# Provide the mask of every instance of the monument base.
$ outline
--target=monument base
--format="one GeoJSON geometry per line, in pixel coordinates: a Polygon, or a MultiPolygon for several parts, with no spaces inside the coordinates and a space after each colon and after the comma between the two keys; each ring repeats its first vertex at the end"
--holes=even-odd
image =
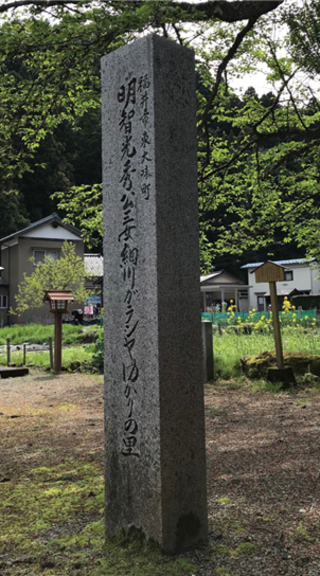
{"type": "Polygon", "coordinates": [[[291,367],[285,367],[283,368],[269,368],[267,374],[267,380],[273,383],[281,382],[283,390],[297,385],[293,371],[291,367]]]}

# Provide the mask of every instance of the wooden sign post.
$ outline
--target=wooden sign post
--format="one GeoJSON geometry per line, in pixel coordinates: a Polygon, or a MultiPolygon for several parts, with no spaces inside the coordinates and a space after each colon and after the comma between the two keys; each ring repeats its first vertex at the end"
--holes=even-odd
{"type": "Polygon", "coordinates": [[[277,365],[280,370],[284,367],[284,363],[280,327],[278,303],[277,297],[276,282],[284,280],[284,268],[272,262],[268,261],[255,270],[255,279],[257,283],[263,283],[268,282],[269,284],[270,295],[274,333],[276,353],[277,365]]]}
{"type": "Polygon", "coordinates": [[[276,281],[284,281],[284,268],[270,261],[267,261],[255,270],[255,279],[257,283],[269,283],[270,298],[271,302],[274,334],[275,346],[276,351],[277,369],[269,368],[267,378],[271,381],[282,381],[290,385],[295,383],[295,379],[291,368],[284,368],[284,362],[281,335],[278,303],[276,285],[276,281]]]}
{"type": "Polygon", "coordinates": [[[283,368],[284,364],[282,344],[280,327],[279,314],[277,295],[276,284],[275,282],[269,282],[270,296],[271,303],[273,324],[276,353],[277,364],[278,368],[283,368]]]}

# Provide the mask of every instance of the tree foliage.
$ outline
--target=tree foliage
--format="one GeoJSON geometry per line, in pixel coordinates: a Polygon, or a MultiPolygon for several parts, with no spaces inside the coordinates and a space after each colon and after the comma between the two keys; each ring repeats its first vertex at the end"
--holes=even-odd
{"type": "Polygon", "coordinates": [[[89,292],[85,287],[85,281],[88,277],[88,273],[85,269],[84,261],[81,257],[76,256],[74,243],[65,241],[62,247],[62,256],[56,260],[46,257],[44,261],[38,264],[35,268],[34,272],[28,276],[25,272],[23,281],[18,287],[18,292],[15,297],[16,303],[15,309],[10,311],[11,314],[19,314],[31,308],[38,308],[42,306],[45,292],[49,290],[70,290],[76,301],[83,302],[88,298],[89,292]]]}
{"type": "MultiPolygon", "coordinates": [[[[299,4],[280,1],[215,1],[192,4],[178,1],[112,1],[16,0],[2,4],[0,11],[5,17],[0,33],[0,91],[4,112],[1,120],[0,184],[5,190],[17,189],[18,177],[49,163],[47,159],[39,156],[42,144],[55,136],[62,125],[69,125],[72,133],[79,125],[79,119],[88,117],[100,107],[99,84],[99,61],[101,56],[133,40],[147,31],[155,31],[195,49],[197,70],[199,204],[203,269],[211,267],[212,256],[240,253],[275,244],[302,246],[312,256],[319,236],[319,168],[320,109],[317,95],[310,89],[310,79],[319,73],[319,49],[320,9],[316,0],[304,0],[299,4]],[[238,80],[261,67],[265,69],[272,90],[262,98],[252,89],[240,97],[235,88],[238,80]],[[274,31],[277,26],[287,26],[287,36],[275,38],[274,31]],[[281,50],[285,42],[287,48],[285,56],[281,50]]],[[[100,165],[92,163],[98,173],[87,181],[74,181],[66,166],[62,171],[67,177],[55,198],[70,223],[80,226],[89,239],[102,232],[100,177],[100,165]]]]}

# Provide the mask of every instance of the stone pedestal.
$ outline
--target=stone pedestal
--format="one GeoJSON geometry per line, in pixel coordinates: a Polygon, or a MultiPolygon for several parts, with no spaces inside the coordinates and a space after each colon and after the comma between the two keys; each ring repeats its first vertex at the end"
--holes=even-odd
{"type": "Polygon", "coordinates": [[[154,538],[168,553],[183,549],[207,539],[206,484],[200,305],[200,282],[198,244],[198,229],[195,78],[193,52],[161,37],[151,35],[102,58],[102,102],[104,207],[104,232],[105,388],[106,502],[106,526],[109,533],[135,526],[142,530],[147,538],[154,538]]]}

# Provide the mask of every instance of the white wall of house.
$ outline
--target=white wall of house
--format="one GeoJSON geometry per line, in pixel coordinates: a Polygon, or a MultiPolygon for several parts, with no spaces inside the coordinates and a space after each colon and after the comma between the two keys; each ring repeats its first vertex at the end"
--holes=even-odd
{"type": "MultiPolygon", "coordinates": [[[[310,290],[310,294],[320,294],[320,279],[317,279],[319,271],[316,263],[312,262],[313,263],[297,264],[293,264],[289,263],[284,265],[286,271],[292,271],[292,280],[288,279],[276,283],[278,294],[281,291],[286,290],[290,291],[295,289],[300,290],[310,290]]],[[[249,295],[249,309],[258,309],[258,297],[270,292],[269,291],[269,283],[256,283],[255,279],[254,268],[248,268],[248,275],[249,295]]]]}
{"type": "Polygon", "coordinates": [[[53,227],[51,223],[46,223],[46,224],[30,230],[23,235],[27,237],[37,238],[56,239],[63,240],[78,241],[80,237],[72,233],[72,232],[61,226],[53,227]]]}
{"type": "Polygon", "coordinates": [[[320,285],[319,270],[319,269],[316,263],[315,265],[312,266],[311,273],[311,293],[314,294],[320,294],[320,285]]]}

